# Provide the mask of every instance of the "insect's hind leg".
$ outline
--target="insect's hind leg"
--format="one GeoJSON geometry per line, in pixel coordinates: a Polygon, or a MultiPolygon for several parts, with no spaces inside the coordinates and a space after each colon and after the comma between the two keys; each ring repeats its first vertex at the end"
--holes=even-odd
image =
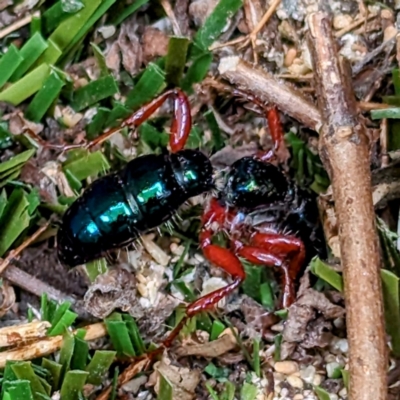
{"type": "Polygon", "coordinates": [[[171,133],[169,142],[172,152],[176,152],[184,148],[192,126],[191,114],[189,101],[185,93],[179,89],[172,89],[165,92],[153,100],[143,106],[127,118],[118,126],[107,130],[102,134],[93,140],[89,142],[81,144],[65,145],[56,145],[48,143],[42,139],[30,129],[25,129],[24,132],[30,136],[42,146],[48,148],[65,151],[76,148],[84,148],[89,149],[109,139],[112,135],[125,127],[136,128],[151,117],[164,103],[167,99],[172,98],[174,102],[174,114],[171,126],[171,133]]]}

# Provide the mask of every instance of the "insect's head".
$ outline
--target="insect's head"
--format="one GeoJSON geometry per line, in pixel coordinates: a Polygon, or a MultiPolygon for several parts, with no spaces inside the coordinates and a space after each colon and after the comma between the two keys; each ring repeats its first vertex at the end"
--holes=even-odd
{"type": "Polygon", "coordinates": [[[251,157],[244,157],[233,163],[226,178],[226,183],[222,193],[225,200],[229,205],[240,208],[251,209],[263,205],[267,205],[284,200],[289,188],[287,179],[278,168],[271,164],[266,163],[251,157]]]}
{"type": "Polygon", "coordinates": [[[213,171],[211,163],[208,157],[200,151],[198,150],[185,149],[171,154],[171,158],[174,174],[178,182],[185,192],[186,197],[192,197],[201,194],[214,188],[213,171]]]}

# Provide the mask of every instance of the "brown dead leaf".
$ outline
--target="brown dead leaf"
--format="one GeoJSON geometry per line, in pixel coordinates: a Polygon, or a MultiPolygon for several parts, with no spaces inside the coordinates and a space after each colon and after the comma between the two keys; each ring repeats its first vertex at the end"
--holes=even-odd
{"type": "Polygon", "coordinates": [[[1,285],[0,288],[0,317],[3,317],[14,304],[15,302],[15,293],[13,287],[5,280],[3,280],[1,285]]]}
{"type": "Polygon", "coordinates": [[[162,361],[155,364],[154,368],[156,372],[157,376],[155,387],[156,393],[159,393],[161,375],[171,383],[173,392],[173,399],[186,400],[191,400],[195,398],[195,390],[200,381],[201,373],[199,370],[192,370],[188,368],[183,368],[171,365],[171,361],[167,358],[163,357],[162,361]]]}
{"type": "Polygon", "coordinates": [[[212,12],[216,6],[219,0],[195,0],[190,4],[189,9],[189,14],[192,19],[197,26],[202,26],[207,18],[212,12]]]}
{"type": "Polygon", "coordinates": [[[146,64],[152,61],[156,58],[166,56],[168,49],[169,37],[163,32],[158,29],[151,27],[146,27],[141,39],[143,47],[143,59],[146,64]]]}
{"type": "Polygon", "coordinates": [[[121,309],[123,311],[127,311],[137,302],[136,293],[136,281],[134,275],[123,269],[113,269],[104,274],[97,277],[95,281],[90,287],[86,293],[84,298],[84,302],[86,310],[98,318],[105,318],[117,308],[121,309]]]}
{"type": "Polygon", "coordinates": [[[182,346],[177,349],[176,354],[180,357],[192,355],[205,357],[210,358],[218,357],[234,349],[238,346],[236,339],[232,333],[228,334],[223,334],[217,339],[213,341],[201,344],[189,344],[182,346]]]}

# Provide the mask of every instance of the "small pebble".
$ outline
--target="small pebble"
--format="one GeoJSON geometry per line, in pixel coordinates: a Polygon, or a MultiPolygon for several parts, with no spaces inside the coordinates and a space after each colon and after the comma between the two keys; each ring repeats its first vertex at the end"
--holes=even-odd
{"type": "Polygon", "coordinates": [[[344,28],[351,24],[353,22],[353,18],[349,15],[345,14],[341,14],[334,17],[333,21],[333,25],[336,30],[339,30],[344,28]]]}
{"type": "Polygon", "coordinates": [[[315,374],[315,375],[312,381],[313,385],[318,386],[321,384],[322,380],[322,376],[318,374],[315,374]]]}
{"type": "Polygon", "coordinates": [[[299,393],[300,394],[296,394],[293,398],[293,400],[303,400],[304,398],[304,396],[303,395],[299,393]]]}
{"type": "Polygon", "coordinates": [[[288,67],[292,64],[297,55],[297,50],[294,48],[289,48],[285,56],[284,63],[285,66],[288,67]]]}
{"type": "Polygon", "coordinates": [[[275,371],[286,375],[290,375],[298,371],[298,364],[292,361],[279,361],[281,362],[276,362],[274,366],[275,371]]]}
{"type": "Polygon", "coordinates": [[[329,394],[330,400],[338,400],[339,399],[338,395],[334,394],[329,394]]]}
{"type": "Polygon", "coordinates": [[[283,398],[287,396],[289,392],[290,391],[286,388],[282,388],[282,389],[280,393],[281,397],[283,397],[283,398]]]}
{"type": "Polygon", "coordinates": [[[310,365],[300,371],[300,376],[304,381],[308,383],[312,383],[315,375],[316,374],[316,370],[314,366],[310,365]]]}
{"type": "Polygon", "coordinates": [[[344,387],[338,392],[338,395],[342,398],[346,398],[347,396],[347,389],[348,388],[344,387]]]}
{"type": "Polygon", "coordinates": [[[290,375],[289,377],[288,375],[287,381],[291,386],[295,388],[302,389],[304,385],[304,382],[298,377],[294,375],[290,375]]]}
{"type": "Polygon", "coordinates": [[[397,35],[397,30],[395,26],[391,25],[392,26],[389,26],[384,29],[384,33],[383,40],[384,42],[393,38],[397,35]]]}
{"type": "Polygon", "coordinates": [[[341,374],[339,370],[343,366],[341,365],[337,362],[329,362],[331,363],[327,363],[326,366],[327,376],[330,378],[336,379],[340,377],[341,374]]]}
{"type": "Polygon", "coordinates": [[[281,387],[279,384],[275,385],[274,390],[274,391],[276,394],[280,394],[280,393],[282,389],[281,387]]]}

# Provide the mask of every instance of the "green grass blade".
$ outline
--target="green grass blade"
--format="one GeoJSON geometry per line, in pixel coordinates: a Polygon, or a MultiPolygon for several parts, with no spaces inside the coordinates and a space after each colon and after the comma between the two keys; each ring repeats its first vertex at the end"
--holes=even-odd
{"type": "Polygon", "coordinates": [[[26,75],[21,79],[0,93],[0,101],[8,102],[16,106],[34,94],[42,87],[44,82],[47,78],[50,72],[50,67],[46,64],[42,64],[26,75]]]}
{"type": "Polygon", "coordinates": [[[3,383],[5,392],[6,392],[10,395],[10,399],[13,400],[33,400],[33,396],[31,388],[30,381],[28,380],[18,380],[16,381],[6,381],[3,383]]]}
{"type": "Polygon", "coordinates": [[[132,91],[128,94],[125,106],[131,109],[135,109],[139,107],[152,99],[164,89],[165,85],[165,74],[155,63],[150,63],[137,83],[132,91]]]}
{"type": "Polygon", "coordinates": [[[148,0],[134,0],[131,5],[127,5],[123,8],[122,12],[118,13],[115,17],[111,22],[112,25],[116,26],[120,24],[127,18],[142,6],[148,3],[150,1],[148,0]]]}
{"type": "Polygon", "coordinates": [[[400,356],[400,307],[399,278],[391,272],[386,270],[381,270],[384,305],[384,309],[387,333],[391,336],[392,344],[392,351],[394,356],[396,357],[400,356]]]}
{"type": "Polygon", "coordinates": [[[249,383],[245,382],[244,383],[241,389],[240,396],[240,400],[255,400],[257,397],[258,391],[257,387],[249,383]]]}
{"type": "Polygon", "coordinates": [[[25,380],[29,381],[33,394],[35,400],[38,398],[36,394],[38,393],[47,394],[45,389],[42,384],[39,378],[35,373],[30,362],[24,362],[18,362],[12,365],[11,367],[17,378],[21,380],[25,380]]]}
{"type": "Polygon", "coordinates": [[[59,387],[62,368],[62,365],[54,361],[47,358],[43,358],[41,366],[50,372],[52,379],[52,386],[54,390],[57,390],[59,387]]]}
{"type": "Polygon", "coordinates": [[[27,150],[11,158],[7,161],[0,163],[0,174],[5,172],[8,170],[13,168],[17,166],[22,166],[26,162],[32,157],[36,150],[34,149],[30,149],[32,150],[27,150]]]}
{"type": "Polygon", "coordinates": [[[66,331],[63,336],[63,343],[61,347],[60,354],[59,362],[62,366],[62,376],[65,377],[65,374],[70,370],[70,366],[74,351],[75,344],[75,340],[73,335],[70,332],[66,331]]]}
{"type": "Polygon", "coordinates": [[[181,88],[185,91],[189,92],[192,91],[192,85],[195,83],[201,82],[207,74],[211,66],[213,55],[209,52],[200,55],[193,60],[191,65],[190,65],[186,74],[182,80],[181,84],[181,88]]]}
{"type": "MultiPolygon", "coordinates": [[[[103,0],[95,10],[85,22],[68,45],[64,50],[65,55],[68,53],[82,41],[89,31],[95,24],[107,11],[115,2],[117,0],[103,0]]],[[[88,7],[87,0],[82,0],[86,4],[85,8],[88,7]]],[[[94,0],[91,0],[90,5],[93,1],[94,4],[94,0]]]]}
{"type": "Polygon", "coordinates": [[[145,346],[140,334],[139,329],[134,318],[129,315],[124,314],[123,316],[123,320],[125,321],[134,349],[135,353],[138,355],[145,354],[146,350],[145,346]]]}
{"type": "Polygon", "coordinates": [[[20,54],[23,58],[23,60],[15,71],[11,77],[11,81],[14,82],[20,79],[29,69],[46,49],[47,49],[48,45],[44,38],[43,38],[39,32],[37,32],[28,40],[20,50],[20,54]]]}
{"type": "Polygon", "coordinates": [[[69,310],[67,310],[62,316],[60,320],[54,325],[52,326],[50,331],[48,333],[49,336],[55,336],[59,335],[63,333],[65,329],[71,326],[78,316],[77,314],[69,310]]]}
{"type": "Polygon", "coordinates": [[[375,110],[371,110],[371,119],[373,120],[386,118],[391,119],[400,119],[400,108],[396,107],[392,108],[380,109],[375,110]]]}
{"type": "Polygon", "coordinates": [[[91,43],[91,46],[97,62],[98,66],[100,70],[100,76],[106,76],[110,75],[110,73],[107,67],[105,57],[101,50],[95,43],[91,43]]]}
{"type": "Polygon", "coordinates": [[[242,0],[220,0],[219,2],[211,14],[207,19],[203,25],[195,35],[194,42],[203,50],[207,50],[210,45],[219,37],[226,25],[229,19],[232,18],[242,5],[242,0]]]}
{"type": "Polygon", "coordinates": [[[0,88],[9,80],[12,75],[17,69],[22,62],[23,58],[20,53],[18,49],[12,44],[9,48],[7,52],[1,57],[0,62],[0,88]]]}
{"type": "Polygon", "coordinates": [[[172,384],[164,375],[160,373],[160,383],[159,392],[157,398],[159,400],[173,400],[173,388],[172,384]]]}
{"type": "Polygon", "coordinates": [[[79,89],[75,92],[73,97],[73,101],[71,105],[74,110],[78,112],[90,106],[119,92],[118,86],[114,78],[110,75],[97,79],[91,82],[85,86],[79,89]]]}
{"type": "Polygon", "coordinates": [[[212,324],[211,332],[210,337],[210,341],[216,340],[219,336],[225,329],[226,328],[224,324],[220,321],[218,320],[214,320],[212,324]]]}
{"type": "Polygon", "coordinates": [[[87,382],[94,385],[99,385],[103,382],[103,377],[108,371],[116,356],[116,352],[114,351],[97,350],[94,355],[91,361],[85,370],[89,373],[88,377],[87,382]]]}
{"type": "Polygon", "coordinates": [[[90,153],[76,160],[70,162],[64,163],[63,168],[65,171],[67,170],[75,177],[80,181],[84,180],[91,176],[95,176],[106,171],[110,169],[110,165],[104,155],[101,151],[96,151],[98,152],[90,153]]]}
{"type": "Polygon", "coordinates": [[[85,7],[59,24],[49,38],[60,50],[64,52],[68,46],[72,43],[74,39],[99,6],[101,4],[101,0],[83,0],[85,7]]]}
{"type": "Polygon", "coordinates": [[[319,400],[330,400],[331,398],[329,394],[326,390],[319,386],[314,386],[314,390],[319,400]]]}
{"type": "Polygon", "coordinates": [[[42,55],[40,56],[35,65],[36,67],[42,64],[54,65],[62,55],[62,51],[58,46],[53,40],[49,39],[48,42],[48,47],[42,55]]]}
{"type": "Polygon", "coordinates": [[[129,332],[126,325],[124,321],[110,320],[109,318],[105,320],[106,328],[115,349],[118,355],[135,356],[135,352],[130,338],[129,332]]]}
{"type": "Polygon", "coordinates": [[[74,340],[75,340],[74,350],[73,355],[71,361],[71,369],[76,370],[85,370],[86,367],[89,354],[89,346],[87,342],[81,338],[75,336],[74,340]]]}
{"type": "Polygon", "coordinates": [[[168,52],[166,58],[165,70],[166,74],[166,81],[171,87],[179,86],[181,78],[183,74],[186,62],[188,47],[190,42],[189,39],[181,37],[171,37],[169,41],[168,52]]]}
{"type": "Polygon", "coordinates": [[[35,122],[39,122],[44,116],[47,111],[53,103],[58,97],[65,82],[53,71],[44,83],[42,88],[37,92],[27,109],[25,113],[25,117],[35,122]]]}
{"type": "Polygon", "coordinates": [[[62,384],[60,392],[61,400],[79,400],[79,393],[82,391],[85,384],[88,376],[88,372],[76,370],[70,371],[66,374],[62,384]]]}
{"type": "Polygon", "coordinates": [[[111,111],[107,108],[103,107],[98,107],[97,110],[96,114],[86,128],[87,137],[90,141],[91,140],[98,136],[103,130],[106,125],[106,123],[111,111]]]}
{"type": "Polygon", "coordinates": [[[105,258],[100,259],[89,262],[85,265],[86,272],[89,278],[90,282],[94,282],[97,276],[101,275],[107,272],[108,268],[107,267],[107,262],[105,258]]]}
{"type": "Polygon", "coordinates": [[[335,271],[328,265],[322,261],[317,257],[310,262],[311,268],[311,272],[315,275],[323,280],[328,283],[338,291],[343,292],[343,279],[341,275],[335,271]]]}
{"type": "Polygon", "coordinates": [[[0,221],[1,230],[0,231],[0,257],[2,257],[24,230],[29,226],[30,218],[27,210],[29,203],[23,190],[16,188],[12,193],[4,210],[3,216],[0,221]]]}

